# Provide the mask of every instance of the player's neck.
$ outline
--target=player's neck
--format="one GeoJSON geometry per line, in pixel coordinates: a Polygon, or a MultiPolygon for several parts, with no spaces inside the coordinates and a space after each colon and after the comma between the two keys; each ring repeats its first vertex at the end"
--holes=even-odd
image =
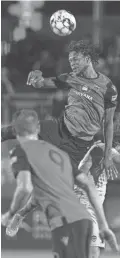
{"type": "Polygon", "coordinates": [[[86,78],[91,79],[99,78],[98,77],[99,75],[98,74],[94,69],[94,68],[90,66],[88,67],[82,71],[81,75],[86,78]]]}
{"type": "Polygon", "coordinates": [[[24,142],[30,140],[38,140],[38,136],[35,134],[36,135],[32,134],[34,135],[27,135],[24,137],[18,136],[17,138],[19,142],[24,142]]]}

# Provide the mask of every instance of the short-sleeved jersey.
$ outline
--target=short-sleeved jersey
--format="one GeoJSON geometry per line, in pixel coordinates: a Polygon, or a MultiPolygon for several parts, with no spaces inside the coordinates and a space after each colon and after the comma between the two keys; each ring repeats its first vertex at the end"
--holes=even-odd
{"type": "Polygon", "coordinates": [[[97,134],[101,128],[103,122],[105,110],[106,109],[116,106],[117,102],[117,92],[116,88],[108,77],[100,73],[99,72],[97,78],[92,79],[88,79],[83,77],[78,77],[71,73],[69,74],[64,74],[59,76],[58,79],[59,81],[64,82],[71,88],[68,94],[68,105],[66,105],[64,115],[64,121],[68,129],[73,136],[76,136],[84,140],[92,140],[95,134],[97,134]]]}
{"type": "Polygon", "coordinates": [[[80,220],[84,218],[89,218],[88,214],[84,207],[85,206],[80,205],[74,193],[73,188],[73,183],[72,168],[69,157],[66,153],[60,150],[56,147],[44,141],[34,140],[23,142],[22,147],[18,146],[14,149],[11,155],[11,158],[16,157],[14,158],[13,169],[15,177],[16,177],[20,170],[27,170],[31,171],[32,181],[34,189],[34,193],[35,197],[39,203],[42,207],[47,216],[50,225],[52,229],[60,226],[57,219],[59,217],[64,217],[69,224],[75,221],[80,220]]]}

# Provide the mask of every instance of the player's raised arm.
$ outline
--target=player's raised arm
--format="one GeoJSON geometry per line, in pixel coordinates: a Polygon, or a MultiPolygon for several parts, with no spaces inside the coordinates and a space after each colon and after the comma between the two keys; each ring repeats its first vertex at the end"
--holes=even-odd
{"type": "Polygon", "coordinates": [[[31,71],[28,76],[26,85],[31,85],[36,88],[48,87],[49,88],[58,88],[56,87],[63,88],[69,88],[69,86],[66,82],[68,74],[67,76],[67,74],[63,74],[57,77],[55,77],[43,78],[42,73],[41,71],[37,70],[33,71],[31,71]]]}
{"type": "Polygon", "coordinates": [[[56,88],[55,81],[54,83],[55,77],[45,78],[43,78],[42,73],[40,70],[34,70],[36,71],[31,71],[28,76],[27,81],[26,85],[27,83],[27,85],[31,85],[36,88],[47,87],[49,87],[56,88]]]}
{"type": "Polygon", "coordinates": [[[113,121],[114,113],[116,108],[117,100],[117,91],[115,86],[110,82],[108,85],[107,91],[106,92],[104,102],[105,100],[105,112],[104,127],[104,131],[105,145],[105,149],[104,164],[106,171],[110,168],[111,164],[111,154],[113,139],[113,121]]]}

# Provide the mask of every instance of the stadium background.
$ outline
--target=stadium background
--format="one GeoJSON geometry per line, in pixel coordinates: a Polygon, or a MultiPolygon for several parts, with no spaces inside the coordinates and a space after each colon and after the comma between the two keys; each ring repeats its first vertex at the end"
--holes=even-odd
{"type": "MultiPolygon", "coordinates": [[[[33,69],[41,69],[45,77],[52,76],[65,72],[70,71],[70,69],[65,52],[66,46],[69,41],[74,39],[77,40],[84,38],[89,38],[94,44],[99,45],[101,53],[99,63],[96,68],[109,76],[117,87],[119,95],[118,100],[118,104],[115,116],[116,117],[115,128],[116,139],[120,141],[120,50],[120,2],[116,1],[112,2],[84,1],[40,1],[36,3],[36,8],[33,13],[31,9],[31,2],[9,1],[1,1],[1,40],[2,60],[1,77],[2,81],[1,86],[1,91],[2,95],[1,104],[2,125],[9,124],[13,113],[20,108],[34,108],[39,114],[42,119],[50,119],[52,115],[57,118],[62,111],[66,102],[67,95],[67,91],[45,89],[37,90],[25,85],[28,73],[33,69]],[[52,13],[59,9],[65,9],[72,12],[75,16],[77,21],[77,28],[69,37],[60,37],[55,35],[51,30],[49,24],[49,19],[52,13]],[[23,26],[16,30],[20,23],[23,26]]],[[[50,234],[44,216],[41,212],[37,211],[29,215],[26,222],[29,226],[26,225],[26,230],[21,229],[17,236],[12,240],[6,237],[4,228],[2,227],[1,231],[2,257],[30,257],[34,255],[34,257],[52,257],[49,251],[51,247],[50,234]]],[[[15,188],[15,184],[9,164],[7,148],[7,144],[14,145],[14,141],[9,141],[5,144],[2,144],[2,167],[1,171],[2,195],[2,212],[5,212],[8,208],[15,188]]],[[[120,215],[120,179],[113,182],[109,182],[105,204],[105,212],[110,224],[115,216],[120,215]]],[[[110,257],[115,257],[112,252],[110,257]]],[[[116,236],[120,239],[120,233],[116,236]]],[[[107,252],[111,251],[107,246],[107,252]]],[[[111,254],[105,253],[105,257],[111,254]]]]}

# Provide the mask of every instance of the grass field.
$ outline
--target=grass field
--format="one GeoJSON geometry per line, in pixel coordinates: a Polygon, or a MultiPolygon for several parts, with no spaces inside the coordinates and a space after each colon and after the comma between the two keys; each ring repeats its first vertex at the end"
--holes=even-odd
{"type": "MultiPolygon", "coordinates": [[[[14,252],[10,250],[11,251],[2,251],[1,256],[1,258],[53,258],[53,256],[51,252],[47,252],[45,251],[41,252],[40,250],[40,252],[28,251],[14,251],[14,252]]],[[[120,257],[120,255],[115,255],[115,254],[111,252],[112,253],[108,252],[110,253],[106,253],[100,257],[103,258],[116,258],[120,257]]]]}

